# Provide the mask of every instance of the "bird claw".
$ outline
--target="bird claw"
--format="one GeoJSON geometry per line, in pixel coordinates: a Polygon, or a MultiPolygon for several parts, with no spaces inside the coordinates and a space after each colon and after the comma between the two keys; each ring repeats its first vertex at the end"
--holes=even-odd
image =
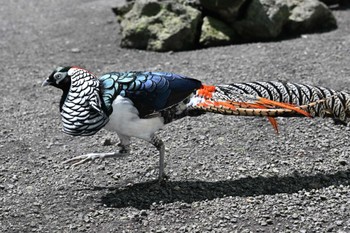
{"type": "Polygon", "coordinates": [[[89,161],[95,160],[99,156],[95,156],[97,155],[92,153],[90,154],[82,155],[74,157],[70,159],[64,161],[63,164],[71,164],[72,167],[75,167],[85,163],[89,161]]]}
{"type": "Polygon", "coordinates": [[[103,159],[107,157],[113,157],[119,154],[117,153],[91,153],[87,154],[74,157],[63,162],[63,164],[71,164],[72,167],[75,167],[85,163],[89,161],[92,161],[96,159],[103,159]]]}
{"type": "Polygon", "coordinates": [[[158,183],[162,186],[164,186],[167,182],[169,180],[169,176],[164,173],[163,174],[159,176],[158,181],[158,183]]]}

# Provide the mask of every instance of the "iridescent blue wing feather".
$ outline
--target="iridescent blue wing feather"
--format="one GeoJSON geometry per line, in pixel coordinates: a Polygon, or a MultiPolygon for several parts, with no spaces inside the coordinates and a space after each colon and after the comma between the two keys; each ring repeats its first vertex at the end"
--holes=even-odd
{"type": "Polygon", "coordinates": [[[200,81],[172,73],[154,72],[112,72],[99,77],[101,88],[105,111],[109,114],[113,111],[112,106],[113,100],[119,95],[129,98],[134,104],[139,111],[141,117],[145,116],[154,112],[159,111],[173,105],[178,103],[183,100],[202,85],[200,81]]]}

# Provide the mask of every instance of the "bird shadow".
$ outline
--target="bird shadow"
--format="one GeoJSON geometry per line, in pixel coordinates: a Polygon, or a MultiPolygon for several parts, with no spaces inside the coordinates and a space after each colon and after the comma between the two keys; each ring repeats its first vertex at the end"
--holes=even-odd
{"type": "Polygon", "coordinates": [[[272,177],[248,177],[235,180],[228,180],[212,182],[202,181],[168,181],[163,186],[154,181],[134,184],[126,187],[94,187],[95,190],[99,190],[108,189],[107,194],[101,197],[101,201],[104,206],[111,208],[115,208],[134,207],[138,209],[150,209],[153,203],[167,203],[182,202],[190,204],[194,202],[206,200],[212,200],[216,198],[222,198],[228,196],[235,196],[244,197],[262,195],[272,195],[282,193],[295,193],[301,190],[319,189],[331,186],[350,185],[350,169],[344,171],[340,171],[330,174],[319,173],[314,175],[302,175],[296,172],[291,175],[280,177],[276,176],[272,177]]]}

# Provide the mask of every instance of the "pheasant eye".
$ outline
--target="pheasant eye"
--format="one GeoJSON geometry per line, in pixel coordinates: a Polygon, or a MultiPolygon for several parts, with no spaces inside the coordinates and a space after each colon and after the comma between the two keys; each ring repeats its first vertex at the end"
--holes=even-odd
{"type": "Polygon", "coordinates": [[[57,74],[53,74],[55,75],[53,76],[57,84],[61,81],[63,80],[64,76],[62,73],[55,73],[57,74]]]}
{"type": "Polygon", "coordinates": [[[60,80],[62,78],[62,74],[60,73],[56,73],[54,76],[54,77],[56,80],[60,80]]]}

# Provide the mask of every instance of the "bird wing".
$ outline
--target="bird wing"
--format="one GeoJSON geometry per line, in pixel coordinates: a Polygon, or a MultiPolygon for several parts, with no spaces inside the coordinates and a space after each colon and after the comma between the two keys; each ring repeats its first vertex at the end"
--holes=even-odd
{"type": "Polygon", "coordinates": [[[108,115],[113,111],[112,104],[118,95],[128,98],[132,101],[138,110],[141,118],[143,117],[171,106],[182,101],[202,85],[200,81],[183,76],[171,73],[157,72],[112,72],[99,77],[101,88],[102,98],[108,115]]]}

